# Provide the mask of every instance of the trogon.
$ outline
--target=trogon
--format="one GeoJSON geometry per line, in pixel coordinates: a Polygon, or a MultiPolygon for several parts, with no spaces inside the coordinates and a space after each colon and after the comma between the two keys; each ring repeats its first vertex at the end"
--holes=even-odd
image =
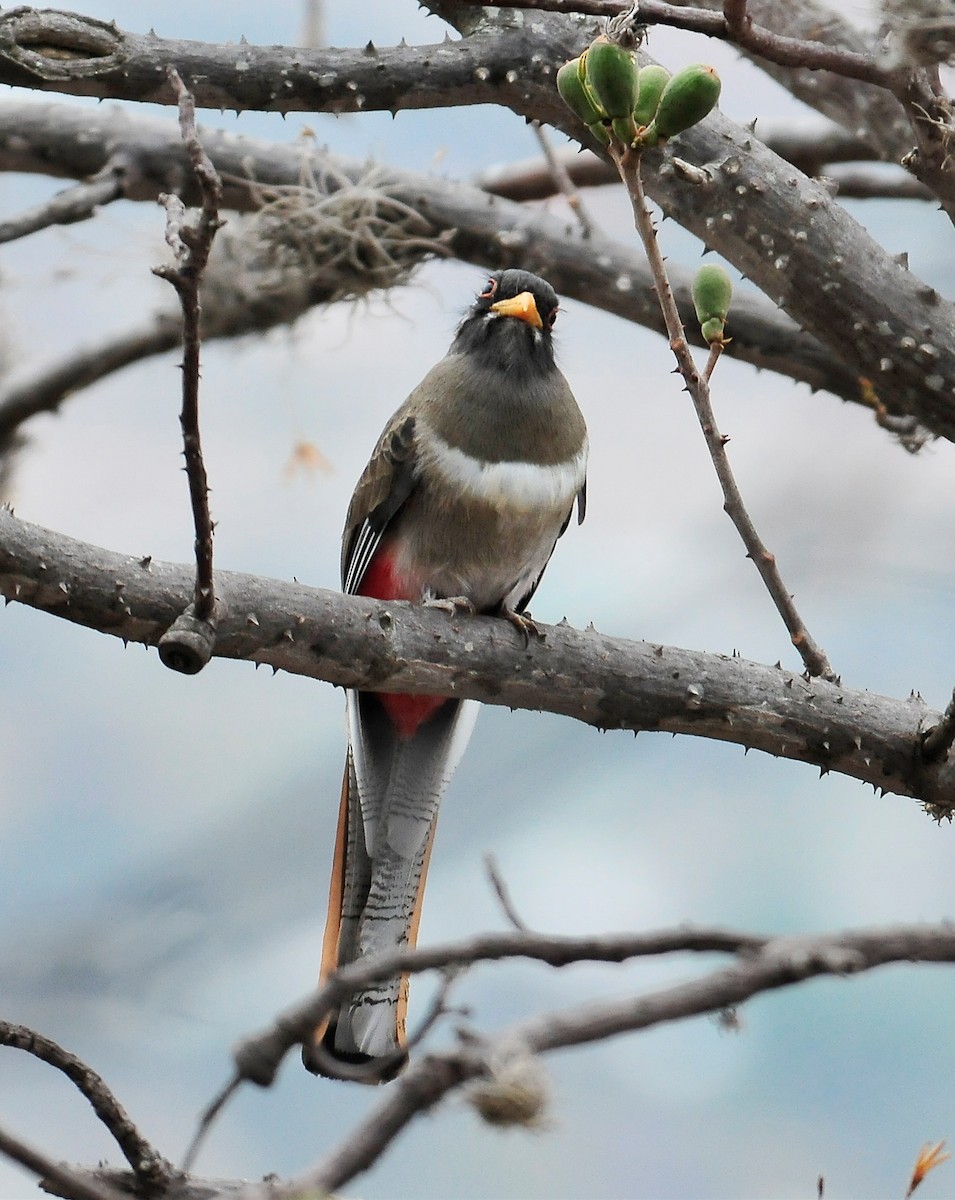
{"type": "MultiPolygon", "coordinates": [[[[533,633],[533,622],[523,613],[574,510],[584,519],[588,446],[586,425],[569,386],[555,362],[552,334],[559,301],[550,284],[527,271],[511,269],[493,273],[459,326],[447,355],[429,372],[387,424],[356,487],[345,521],[341,566],[343,591],[368,597],[414,601],[504,616],[533,633]]],[[[351,690],[347,695],[348,745],[322,959],[322,976],[365,955],[415,943],[438,805],[473,729],[478,707],[475,701],[351,690]]],[[[366,1064],[360,1075],[374,1083],[393,1077],[404,1062],[407,977],[376,984],[353,996],[314,1034],[319,1053],[306,1046],[305,1061],[312,1071],[334,1076],[340,1064],[366,1064]]]]}

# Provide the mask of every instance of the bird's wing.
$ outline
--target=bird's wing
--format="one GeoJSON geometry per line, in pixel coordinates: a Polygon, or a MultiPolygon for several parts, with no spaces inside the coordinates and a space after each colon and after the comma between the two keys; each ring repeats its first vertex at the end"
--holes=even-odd
{"type": "MultiPolygon", "coordinates": [[[[562,536],[568,527],[576,504],[578,515],[578,525],[583,522],[586,512],[586,480],[585,478],[575,498],[575,501],[571,505],[557,535],[558,539],[562,536]]],[[[533,583],[526,592],[514,605],[514,612],[523,613],[530,602],[540,583],[553,551],[553,546],[544,566],[533,583]]]]}
{"type": "Polygon", "coordinates": [[[385,532],[414,489],[417,452],[415,416],[403,406],[385,429],[357,485],[348,510],[343,540],[341,570],[343,592],[355,594],[385,532]]]}

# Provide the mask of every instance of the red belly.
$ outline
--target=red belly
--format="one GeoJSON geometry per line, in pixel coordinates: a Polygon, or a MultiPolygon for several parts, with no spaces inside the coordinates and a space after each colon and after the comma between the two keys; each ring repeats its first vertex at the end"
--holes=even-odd
{"type": "MultiPolygon", "coordinates": [[[[448,702],[445,698],[428,696],[384,693],[375,693],[400,738],[412,738],[423,723],[429,719],[448,702]]],[[[415,601],[420,599],[420,592],[400,580],[395,573],[393,557],[386,548],[380,548],[365,572],[357,594],[382,600],[394,599],[415,601]]]]}

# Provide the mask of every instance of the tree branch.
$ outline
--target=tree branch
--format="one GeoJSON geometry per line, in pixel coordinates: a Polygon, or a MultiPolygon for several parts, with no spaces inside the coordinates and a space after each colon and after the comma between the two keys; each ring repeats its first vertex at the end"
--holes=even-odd
{"type": "MultiPolygon", "coordinates": [[[[740,744],[857,778],[885,791],[920,798],[939,818],[955,808],[955,767],[948,756],[930,764],[920,760],[921,733],[940,719],[918,698],[897,700],[816,680],[810,683],[789,671],[729,657],[612,638],[563,626],[542,627],[546,638],[528,646],[510,623],[487,617],[448,616],[419,605],[379,602],[236,573],[217,574],[220,622],[215,653],[354,688],[468,697],[503,706],[559,713],[598,727],[689,734],[740,744]]],[[[192,585],[187,567],[114,553],[16,519],[9,509],[0,509],[0,595],[122,639],[154,645],[188,598],[192,585]]]]}
{"type": "Polygon", "coordinates": [[[22,1050],[61,1071],[90,1103],[96,1115],[112,1135],[141,1185],[147,1188],[161,1188],[168,1184],[175,1173],[173,1168],[141,1134],[102,1078],[79,1058],[40,1033],[21,1025],[0,1020],[0,1045],[22,1050]]]}
{"type": "MultiPolygon", "coordinates": [[[[877,156],[870,148],[835,126],[806,128],[758,121],[759,138],[768,148],[810,177],[822,176],[837,189],[835,194],[842,198],[894,198],[931,200],[935,197],[929,189],[900,168],[890,173],[878,167],[859,167],[851,164],[871,163],[877,156]]],[[[475,181],[482,189],[494,195],[521,202],[546,199],[558,193],[553,172],[547,160],[536,158],[495,166],[482,173],[475,181]]],[[[616,184],[620,178],[611,163],[591,152],[571,146],[552,151],[558,164],[568,175],[572,186],[579,188],[616,184]]]]}
{"type": "MultiPolygon", "coordinates": [[[[489,206],[485,192],[428,175],[389,168],[383,172],[381,183],[422,214],[456,257],[488,267],[524,266],[546,275],[561,294],[664,332],[646,261],[635,249],[597,234],[584,241],[563,220],[501,200],[489,206]]],[[[177,135],[164,123],[102,110],[79,112],[65,105],[0,104],[0,169],[82,175],[97,171],[119,145],[136,162],[127,186],[127,198],[154,201],[160,192],[180,187],[188,204],[197,198],[188,188],[189,164],[177,135]]],[[[872,405],[865,383],[877,366],[864,354],[865,371],[843,362],[840,356],[855,348],[843,338],[838,350],[805,333],[767,301],[750,292],[739,292],[734,301],[734,338],[727,352],[760,368],[771,369],[845,399],[872,405]]],[[[357,181],[367,170],[367,165],[297,147],[282,146],[203,131],[204,146],[224,179],[224,205],[247,212],[261,206],[263,188],[299,185],[303,169],[313,173],[321,186],[332,187],[340,174],[357,181]]],[[[65,363],[50,382],[47,372],[38,380],[22,379],[0,394],[0,439],[28,414],[59,405],[58,380],[71,389],[72,371],[65,363]]],[[[222,326],[213,321],[208,297],[202,336],[232,336],[264,325],[254,304],[231,307],[222,326]]],[[[670,273],[680,310],[690,326],[692,342],[699,338],[692,325],[691,273],[671,263],[670,273]]],[[[859,294],[869,326],[880,320],[879,296],[859,294]]],[[[955,436],[955,403],[950,413],[930,427],[935,434],[955,436]]],[[[940,396],[926,386],[924,375],[918,378],[926,410],[940,404],[940,396]]],[[[913,417],[911,428],[897,431],[914,449],[924,440],[913,417]]],[[[804,290],[811,293],[815,278],[832,267],[831,258],[813,265],[804,290]]],[[[165,348],[168,332],[163,317],[156,348],[165,348]]],[[[813,219],[813,226],[823,220],[830,201],[813,219]]],[[[707,191],[706,198],[712,209],[717,199],[707,191]]],[[[908,335],[922,339],[920,329],[908,335]]],[[[949,336],[939,325],[938,337],[949,336]]]]}
{"type": "Polygon", "coordinates": [[[107,163],[103,171],[91,180],[78,183],[62,191],[46,202],[0,223],[0,244],[13,241],[54,225],[67,225],[92,218],[100,207],[121,198],[123,194],[123,167],[119,164],[112,165],[107,163]]]}
{"type": "MultiPolygon", "coordinates": [[[[719,0],[719,11],[660,0],[640,0],[634,15],[634,23],[665,25],[729,42],[755,57],[780,66],[829,71],[846,78],[883,87],[890,87],[892,75],[869,55],[810,38],[786,36],[756,22],[750,14],[749,20],[731,21],[724,15],[723,0],[719,0]]],[[[579,13],[607,18],[626,14],[633,9],[632,0],[509,0],[510,7],[565,14],[579,13]]],[[[483,7],[490,6],[493,0],[462,0],[468,4],[483,7]]]]}
{"type": "Polygon", "coordinates": [[[50,1183],[60,1190],[56,1193],[71,1200],[129,1200],[128,1192],[116,1190],[108,1184],[91,1176],[85,1171],[72,1169],[28,1145],[5,1130],[0,1129],[0,1153],[39,1176],[42,1184],[50,1183]]]}
{"type": "MultiPolygon", "coordinates": [[[[474,939],[469,943],[377,956],[362,961],[364,971],[378,971],[368,978],[387,978],[399,970],[432,969],[447,962],[482,961],[487,952],[496,957],[522,954],[522,944],[532,957],[557,965],[570,961],[585,961],[615,940],[617,953],[668,953],[678,950],[735,952],[736,961],[686,982],[618,1000],[594,1003],[532,1017],[489,1037],[465,1035],[458,1050],[421,1057],[392,1085],[377,1106],[321,1164],[295,1179],[248,1191],[245,1200],[288,1200],[299,1195],[335,1191],[373,1164],[414,1117],[432,1108],[446,1094],[471,1079],[492,1076],[501,1058],[537,1054],[571,1046],[577,1046],[700,1014],[717,1012],[736,1006],[755,995],[827,975],[843,977],[895,962],[955,962],[955,931],[944,925],[901,927],[812,936],[755,937],[711,930],[664,931],[639,937],[599,940],[604,946],[518,933],[474,939]]],[[[277,1065],[273,1057],[282,1044],[295,1045],[295,1030],[307,1037],[317,1012],[324,1011],[317,995],[282,1015],[267,1034],[244,1045],[239,1052],[240,1068],[255,1062],[255,1052],[263,1050],[272,1070],[257,1081],[269,1083],[277,1065]]]]}
{"type": "MultiPolygon", "coordinates": [[[[709,188],[688,187],[665,153],[656,172],[647,171],[646,188],[664,209],[738,268],[872,387],[893,414],[907,414],[948,437],[955,438],[955,308],[899,266],[829,195],[764,149],[750,133],[715,114],[679,138],[679,155],[709,172],[709,188]]],[[[430,47],[356,51],[298,51],[253,47],[238,62],[235,48],[137,37],[113,30],[119,51],[77,65],[30,61],[26,76],[18,59],[16,82],[104,96],[168,101],[167,85],[156,78],[160,63],[174,62],[200,103],[219,107],[355,111],[490,102],[506,105],[521,115],[552,123],[579,140],[585,131],[559,100],[553,82],[556,66],[578,53],[594,31],[586,20],[543,13],[534,20],[504,27],[488,21],[463,40],[430,47]],[[264,71],[269,80],[283,79],[280,102],[270,81],[263,92],[264,71]]],[[[71,46],[74,33],[49,32],[71,46]]],[[[3,57],[0,53],[0,82],[4,82],[3,57]]],[[[431,217],[429,204],[418,210],[431,217]]]]}
{"type": "Polygon", "coordinates": [[[76,13],[18,7],[0,14],[0,84],[65,94],[173,105],[179,100],[166,72],[172,63],[200,108],[278,112],[356,112],[376,108],[408,110],[482,103],[482,93],[495,100],[501,86],[515,99],[524,87],[524,72],[542,78],[551,74],[548,66],[531,62],[532,31],[503,38],[497,32],[425,46],[377,48],[370,43],[360,49],[340,49],[222,44],[162,38],[153,33],[139,35],[76,13]],[[503,68],[484,78],[489,48],[503,68]],[[509,43],[512,55],[509,67],[503,67],[503,43],[509,43]],[[523,62],[520,80],[513,66],[523,62]]]}

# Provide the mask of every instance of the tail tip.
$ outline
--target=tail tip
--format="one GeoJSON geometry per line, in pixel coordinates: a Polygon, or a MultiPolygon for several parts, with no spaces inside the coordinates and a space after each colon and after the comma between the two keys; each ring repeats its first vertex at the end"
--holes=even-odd
{"type": "Polygon", "coordinates": [[[334,1046],[335,1026],[331,1025],[321,1037],[310,1043],[304,1043],[302,1050],[303,1065],[310,1073],[319,1077],[375,1085],[391,1082],[404,1070],[408,1063],[408,1053],[401,1047],[386,1055],[372,1055],[357,1051],[344,1051],[334,1046]]]}

